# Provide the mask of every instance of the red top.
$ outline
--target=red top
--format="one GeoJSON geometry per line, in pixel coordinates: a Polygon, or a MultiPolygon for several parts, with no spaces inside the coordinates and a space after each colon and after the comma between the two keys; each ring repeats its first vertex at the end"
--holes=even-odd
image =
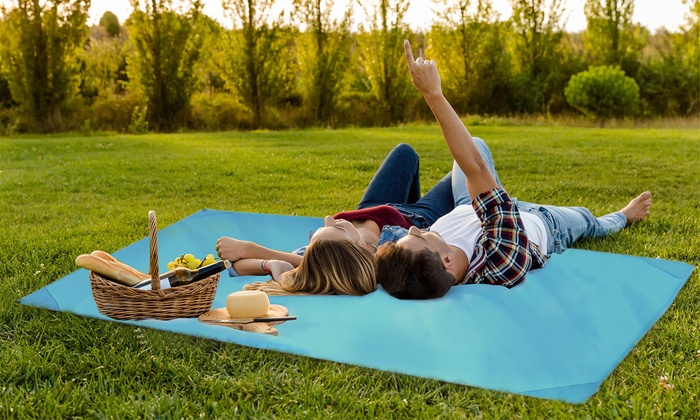
{"type": "Polygon", "coordinates": [[[395,208],[387,205],[381,205],[364,209],[341,212],[333,216],[334,219],[343,219],[348,221],[369,219],[378,224],[380,231],[385,225],[394,226],[399,226],[407,229],[414,225],[395,208]]]}

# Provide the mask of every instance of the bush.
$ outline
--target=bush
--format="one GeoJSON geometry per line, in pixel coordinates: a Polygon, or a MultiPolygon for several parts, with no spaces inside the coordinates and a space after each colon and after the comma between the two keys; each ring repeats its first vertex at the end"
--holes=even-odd
{"type": "Polygon", "coordinates": [[[0,106],[0,136],[9,136],[17,133],[21,131],[21,125],[19,113],[17,108],[9,108],[5,109],[0,106]]]}
{"type": "Polygon", "coordinates": [[[193,95],[189,108],[186,125],[191,129],[199,131],[222,131],[242,129],[250,129],[253,124],[252,122],[253,118],[252,114],[234,95],[227,93],[197,93],[193,95]]]}
{"type": "Polygon", "coordinates": [[[564,91],[567,102],[573,107],[589,116],[599,118],[602,126],[606,118],[622,117],[636,113],[639,102],[639,87],[633,79],[627,76],[619,67],[603,66],[592,66],[586,71],[577,74],[571,77],[564,91]]]}
{"type": "Polygon", "coordinates": [[[667,56],[660,59],[645,63],[640,68],[637,77],[640,88],[640,101],[643,114],[651,116],[656,115],[672,117],[697,115],[700,110],[700,68],[695,69],[686,65],[679,57],[667,56]]]}
{"type": "Polygon", "coordinates": [[[348,126],[368,127],[373,126],[380,125],[380,117],[376,111],[379,106],[379,104],[375,97],[369,92],[348,92],[340,95],[337,107],[336,116],[336,125],[341,127],[348,126]]]}
{"type": "Polygon", "coordinates": [[[142,98],[134,94],[128,94],[126,95],[112,95],[100,96],[96,98],[91,107],[91,125],[93,130],[100,131],[107,131],[128,132],[130,127],[133,123],[132,119],[136,108],[143,102],[142,98]]]}

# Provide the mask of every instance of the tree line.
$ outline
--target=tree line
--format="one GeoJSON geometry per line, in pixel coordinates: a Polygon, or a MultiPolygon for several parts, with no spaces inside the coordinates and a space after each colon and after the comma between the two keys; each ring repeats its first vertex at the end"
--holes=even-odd
{"type": "Polygon", "coordinates": [[[430,118],[430,111],[412,87],[403,56],[402,41],[407,38],[425,56],[438,62],[446,95],[460,114],[507,115],[584,113],[597,118],[632,116],[639,118],[697,115],[700,111],[700,0],[683,0],[688,7],[684,22],[677,31],[660,30],[654,33],[633,22],[634,0],[585,0],[586,29],[578,33],[565,32],[564,0],[511,0],[512,18],[501,21],[490,0],[439,0],[433,3],[436,18],[425,32],[413,32],[404,21],[410,0],[357,0],[363,16],[354,16],[352,4],[338,14],[332,0],[293,0],[292,10],[274,16],[275,0],[222,0],[227,27],[203,14],[201,1],[131,0],[134,11],[124,23],[107,11],[96,26],[86,25],[90,0],[16,0],[0,8],[0,133],[110,130],[122,132],[247,129],[322,126],[326,127],[387,125],[430,118]],[[353,27],[355,18],[363,23],[353,27]]]}

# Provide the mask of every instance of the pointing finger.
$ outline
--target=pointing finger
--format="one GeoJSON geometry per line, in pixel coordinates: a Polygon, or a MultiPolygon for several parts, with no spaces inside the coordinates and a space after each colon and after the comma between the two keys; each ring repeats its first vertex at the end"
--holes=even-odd
{"type": "Polygon", "coordinates": [[[405,40],[404,43],[405,55],[409,65],[413,65],[415,62],[411,49],[409,40],[405,40]]]}

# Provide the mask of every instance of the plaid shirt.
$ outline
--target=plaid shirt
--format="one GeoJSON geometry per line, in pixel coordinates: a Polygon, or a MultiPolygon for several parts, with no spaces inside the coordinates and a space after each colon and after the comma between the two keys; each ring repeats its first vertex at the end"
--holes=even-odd
{"type": "Polygon", "coordinates": [[[481,222],[482,233],[478,238],[474,252],[470,260],[470,266],[464,280],[458,284],[483,283],[504,286],[510,288],[515,286],[524,280],[526,274],[529,270],[543,267],[548,259],[535,244],[529,241],[520,214],[505,190],[501,188],[496,188],[479,195],[473,200],[472,204],[481,222]]]}

